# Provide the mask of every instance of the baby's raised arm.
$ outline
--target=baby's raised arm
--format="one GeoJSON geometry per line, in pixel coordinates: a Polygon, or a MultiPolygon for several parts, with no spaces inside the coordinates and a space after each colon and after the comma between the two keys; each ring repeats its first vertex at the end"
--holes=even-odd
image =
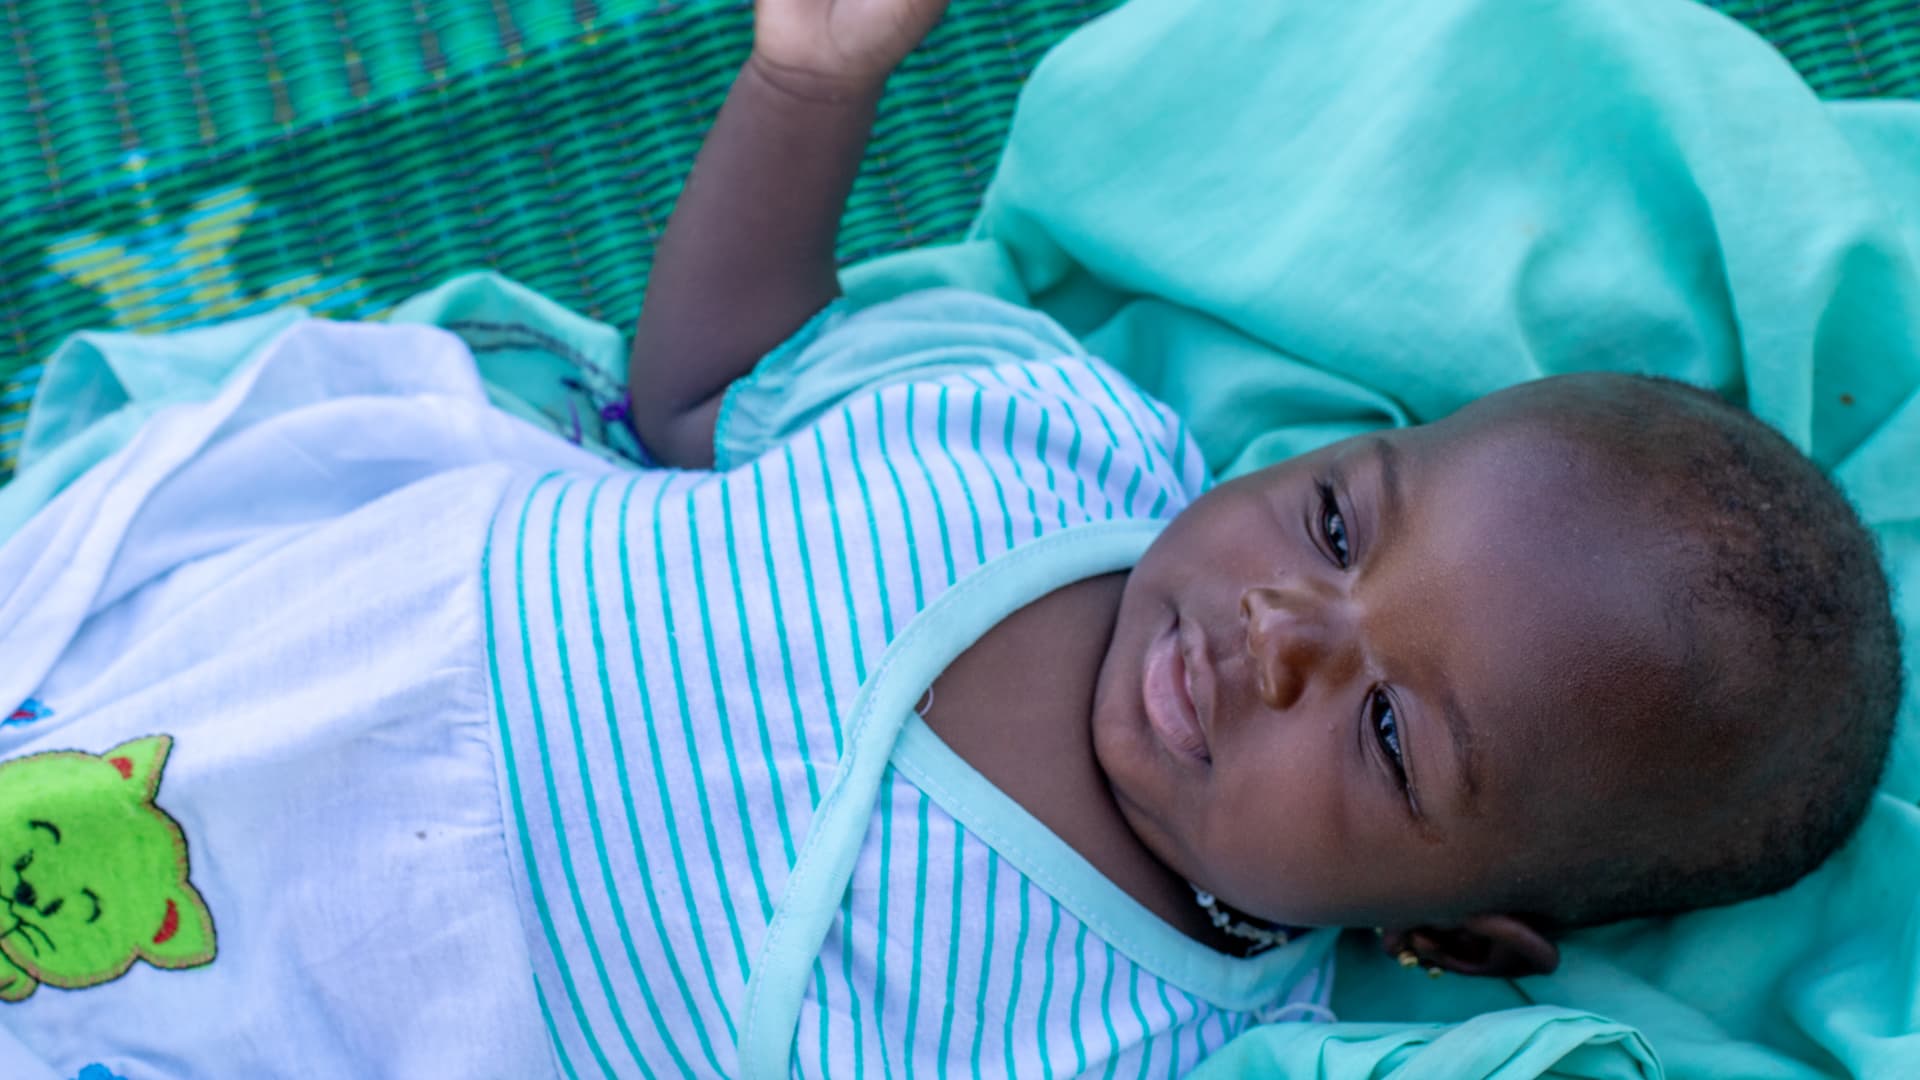
{"type": "Polygon", "coordinates": [[[943,14],[948,0],[757,0],[754,46],[700,151],[659,245],[630,351],[629,382],[633,422],[647,448],[667,465],[710,467],[715,420],[725,388],[840,293],[835,255],[839,222],[868,139],[886,78],[943,14]]]}

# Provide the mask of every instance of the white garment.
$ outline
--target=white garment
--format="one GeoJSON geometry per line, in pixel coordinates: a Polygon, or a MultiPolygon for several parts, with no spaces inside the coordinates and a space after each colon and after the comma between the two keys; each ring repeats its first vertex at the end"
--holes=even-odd
{"type": "MultiPolygon", "coordinates": [[[[80,990],[42,984],[20,1003],[0,1003],[0,1077],[69,1079],[91,1062],[129,1080],[161,1076],[539,1076],[553,1071],[501,839],[477,571],[489,521],[512,472],[494,460],[593,470],[595,459],[488,406],[464,346],[440,330],[299,322],[207,404],[163,411],[124,450],[74,483],[0,551],[0,700],[35,700],[44,718],[0,725],[0,787],[21,782],[26,756],[67,749],[98,756],[141,735],[173,739],[152,803],[185,834],[190,882],[211,916],[217,949],[209,963],[169,970],[139,959],[120,977],[80,990]]],[[[39,865],[14,874],[20,851],[0,851],[0,893],[49,870],[54,852],[43,829],[39,865]]]]}

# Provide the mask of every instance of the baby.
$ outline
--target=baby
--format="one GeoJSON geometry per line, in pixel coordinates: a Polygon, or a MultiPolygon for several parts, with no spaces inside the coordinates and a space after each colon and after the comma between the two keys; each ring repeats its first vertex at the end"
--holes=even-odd
{"type": "Polygon", "coordinates": [[[838,296],[834,232],[887,76],[940,17],[944,0],[761,0],[755,42],[663,238],[632,348],[633,425],[662,467],[618,472],[483,405],[465,351],[437,330],[300,324],[209,404],[165,414],[0,548],[0,699],[22,702],[0,738],[0,1076],[69,1077],[96,1062],[119,1076],[394,1075],[1155,1074],[1184,1072],[1255,1022],[1324,1016],[1338,928],[1378,928],[1386,952],[1434,971],[1513,977],[1552,970],[1566,930],[1738,901],[1786,887],[1847,840],[1886,756],[1901,677],[1896,629],[1871,539],[1834,486],[1771,429],[1701,390],[1632,376],[1576,375],[1514,387],[1433,424],[1363,436],[1214,487],[1186,426],[1040,314],[948,288],[854,311],[838,296]]]}

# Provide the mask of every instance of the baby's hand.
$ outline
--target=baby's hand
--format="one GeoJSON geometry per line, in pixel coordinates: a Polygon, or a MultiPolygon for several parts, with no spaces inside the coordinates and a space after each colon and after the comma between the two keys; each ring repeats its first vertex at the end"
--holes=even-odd
{"type": "Polygon", "coordinates": [[[876,92],[898,64],[915,48],[943,15],[949,0],[756,0],[755,42],[749,63],[782,89],[811,99],[834,99],[876,92]]]}

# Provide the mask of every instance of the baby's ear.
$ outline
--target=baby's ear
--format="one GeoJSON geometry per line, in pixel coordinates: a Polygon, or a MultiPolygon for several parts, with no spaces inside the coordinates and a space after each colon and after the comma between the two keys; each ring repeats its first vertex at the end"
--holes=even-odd
{"type": "Polygon", "coordinates": [[[1477,915],[1447,928],[1424,926],[1385,935],[1382,942],[1391,956],[1410,951],[1421,965],[1464,974],[1508,978],[1552,973],[1560,963],[1557,946],[1544,932],[1523,919],[1507,915],[1477,915]]]}

